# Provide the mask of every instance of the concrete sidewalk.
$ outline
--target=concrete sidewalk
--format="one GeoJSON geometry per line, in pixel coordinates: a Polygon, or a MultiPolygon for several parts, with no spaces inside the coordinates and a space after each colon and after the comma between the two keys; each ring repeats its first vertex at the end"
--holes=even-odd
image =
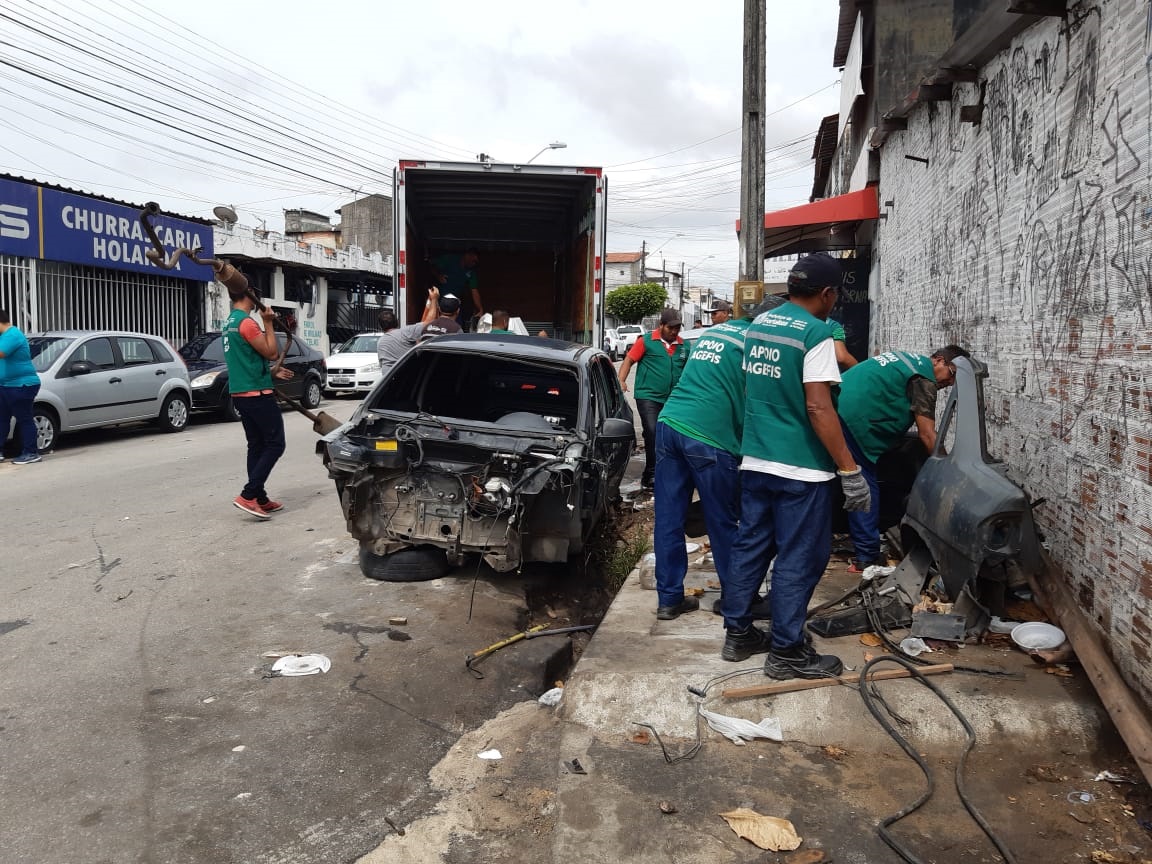
{"type": "MultiPolygon", "coordinates": [[[[552,861],[623,862],[708,862],[789,860],[761,852],[734,834],[717,814],[740,807],[791,820],[809,848],[836,862],[886,862],[898,859],[874,831],[879,820],[915,800],[925,786],[920,772],[867,711],[854,687],[833,687],[767,698],[724,700],[721,688],[763,683],[762,656],[737,665],[721,661],[722,620],[709,611],[717,592],[706,592],[699,611],[669,622],[655,620],[656,592],[642,589],[639,571],[633,571],[566,685],[559,751],[564,759],[579,758],[587,775],[558,774],[552,861]],[[654,725],[672,756],[688,751],[694,736],[697,698],[686,689],[743,668],[750,672],[709,690],[707,710],[749,719],[779,718],[785,742],[756,741],[740,748],[703,726],[703,746],[694,758],[668,765],[655,739],[645,746],[632,742],[640,721],[654,725]],[[662,800],[677,808],[671,816],[660,811],[662,800]]],[[[1013,678],[957,673],[932,678],[970,720],[979,738],[965,775],[971,797],[1021,861],[1087,860],[1094,851],[1146,849],[1152,844],[1123,807],[1129,788],[1092,780],[1101,769],[1124,770],[1138,777],[1085,676],[1078,669],[1071,679],[1047,673],[1014,648],[1000,644],[934,653],[932,660],[1006,671],[1013,678]],[[1068,803],[1069,793],[1090,791],[1092,804],[1068,803]]],[[[937,771],[935,797],[895,830],[927,862],[970,862],[1002,860],[959,804],[951,776],[963,742],[962,729],[943,703],[915,681],[891,681],[878,685],[891,706],[909,722],[903,732],[937,771]]],[[[816,643],[859,670],[867,650],[855,636],[816,643]]],[[[815,600],[831,599],[853,584],[844,560],[834,560],[815,600]]],[[[705,588],[716,574],[694,565],[686,584],[705,588]]]]}

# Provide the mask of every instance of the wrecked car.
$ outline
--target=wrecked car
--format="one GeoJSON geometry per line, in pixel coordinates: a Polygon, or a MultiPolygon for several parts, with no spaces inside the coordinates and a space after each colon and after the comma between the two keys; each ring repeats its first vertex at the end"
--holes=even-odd
{"type": "Polygon", "coordinates": [[[635,443],[634,420],[608,356],[596,348],[534,337],[461,334],[438,337],[415,346],[380,382],[344,426],[321,439],[317,448],[337,489],[349,532],[360,542],[360,566],[366,576],[387,581],[416,581],[435,578],[474,553],[499,572],[511,571],[528,562],[563,562],[580,551],[616,496],[635,443]]]}

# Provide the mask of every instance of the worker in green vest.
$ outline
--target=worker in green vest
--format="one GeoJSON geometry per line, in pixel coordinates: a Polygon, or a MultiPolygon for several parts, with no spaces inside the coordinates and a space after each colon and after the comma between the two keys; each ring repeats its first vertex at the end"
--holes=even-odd
{"type": "Polygon", "coordinates": [[[817,654],[805,637],[806,608],[830,558],[833,483],[839,477],[847,511],[869,508],[870,490],[845,441],[833,400],[832,387],[841,381],[828,314],[835,304],[844,273],[839,263],[825,253],[801,257],[788,275],[788,302],[757,316],[746,333],[744,357],[746,403],[742,442],[740,523],[730,562],[730,577],[721,594],[726,634],[721,656],[727,661],[741,661],[754,654],[767,652],[764,673],[777,680],[837,676],[844,664],[835,656],[817,654]],[[772,627],[769,635],[752,625],[751,604],[775,552],[770,597],[772,627]]]}
{"type": "Polygon", "coordinates": [[[678,380],[688,358],[688,348],[679,335],[682,325],[680,313],[668,307],[661,312],[659,328],[638,338],[627,353],[619,372],[619,379],[623,390],[628,391],[627,379],[632,366],[636,364],[635,401],[641,422],[645,451],[645,465],[641,480],[642,488],[651,489],[654,485],[656,457],[656,434],[659,415],[678,380]]]}
{"type": "Polygon", "coordinates": [[[930,454],[936,447],[936,401],[938,390],[952,385],[955,380],[954,358],[969,356],[968,351],[950,344],[928,356],[901,351],[884,352],[852,367],[843,374],[838,404],[845,439],[871,490],[870,509],[848,513],[849,530],[855,553],[848,572],[860,574],[871,564],[887,565],[880,552],[879,519],[880,506],[876,464],[880,456],[901,442],[913,423],[923,444],[930,454]]]}

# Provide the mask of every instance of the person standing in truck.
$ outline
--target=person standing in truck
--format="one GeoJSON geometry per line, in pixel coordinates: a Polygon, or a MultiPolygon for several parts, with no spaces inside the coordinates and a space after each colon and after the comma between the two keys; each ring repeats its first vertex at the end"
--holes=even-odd
{"type": "Polygon", "coordinates": [[[841,380],[828,318],[843,277],[840,263],[824,253],[801,258],[788,274],[788,302],[757,316],[747,331],[744,356],[745,413],[742,443],[740,523],[730,562],[730,577],[722,592],[726,636],[721,654],[726,661],[741,661],[754,654],[767,652],[764,673],[777,680],[838,676],[844,666],[837,656],[819,654],[807,643],[804,630],[808,603],[829,561],[831,544],[832,484],[839,475],[847,511],[866,509],[870,503],[868,486],[845,441],[831,390],[841,380]],[[770,598],[772,625],[770,635],[752,625],[751,604],[775,553],[770,598]]]}
{"type": "Polygon", "coordinates": [[[460,328],[454,317],[459,308],[459,299],[449,293],[441,297],[439,290],[433,286],[429,291],[423,316],[419,322],[395,328],[384,333],[377,342],[377,351],[382,375],[386,373],[427,335],[434,335],[459,332],[460,328]],[[435,324],[432,334],[427,332],[427,328],[435,324]]]}
{"type": "Polygon", "coordinates": [[[479,256],[476,250],[471,248],[462,254],[450,253],[437,256],[430,263],[436,285],[441,294],[452,294],[459,298],[461,303],[457,318],[462,329],[467,332],[473,330],[473,318],[484,315],[483,304],[478,287],[477,269],[479,261],[479,256]]]}
{"type": "Polygon", "coordinates": [[[679,379],[688,357],[687,348],[679,335],[683,323],[678,310],[667,308],[661,313],[658,329],[636,339],[626,355],[618,374],[622,389],[628,390],[627,379],[632,366],[636,364],[635,402],[640,415],[645,451],[645,465],[641,481],[642,488],[652,489],[655,479],[657,421],[665,403],[679,379]]]}
{"type": "Polygon", "coordinates": [[[955,358],[969,356],[968,352],[956,345],[948,345],[927,356],[900,351],[887,351],[861,362],[844,373],[837,407],[846,442],[871,490],[871,506],[866,510],[847,513],[854,554],[848,572],[861,575],[869,565],[887,565],[887,560],[881,556],[879,528],[879,490],[877,482],[877,460],[886,452],[900,443],[912,425],[916,427],[919,439],[930,454],[936,447],[936,404],[938,391],[955,383],[955,358]]]}
{"type": "Polygon", "coordinates": [[[509,329],[510,319],[510,314],[505,310],[495,310],[492,314],[491,330],[489,332],[493,335],[517,335],[509,329]]]}

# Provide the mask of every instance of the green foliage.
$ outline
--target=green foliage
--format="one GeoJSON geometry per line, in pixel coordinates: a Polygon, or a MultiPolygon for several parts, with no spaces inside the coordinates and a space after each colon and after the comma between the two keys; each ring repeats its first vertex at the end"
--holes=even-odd
{"type": "Polygon", "coordinates": [[[632,570],[637,564],[643,555],[650,551],[649,535],[650,525],[648,530],[638,530],[624,537],[620,544],[613,549],[606,568],[606,582],[610,591],[613,595],[618,592],[632,570]]]}
{"type": "Polygon", "coordinates": [[[605,309],[607,313],[625,323],[632,324],[640,322],[644,317],[656,315],[664,308],[667,301],[667,293],[664,287],[655,282],[621,286],[608,293],[605,298],[605,309]]]}

